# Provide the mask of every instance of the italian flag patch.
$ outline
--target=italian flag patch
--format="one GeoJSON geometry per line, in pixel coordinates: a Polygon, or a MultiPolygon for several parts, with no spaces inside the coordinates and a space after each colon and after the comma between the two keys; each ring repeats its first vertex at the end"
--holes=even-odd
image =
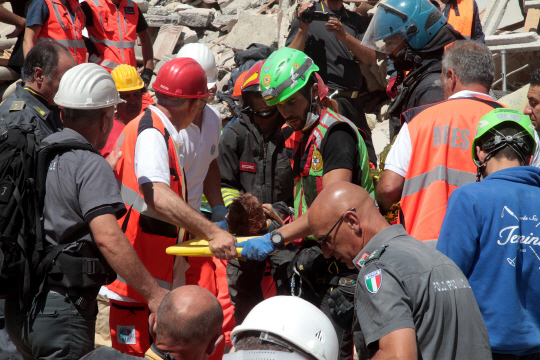
{"type": "Polygon", "coordinates": [[[381,269],[374,271],[364,276],[365,280],[366,286],[369,292],[373,293],[377,293],[381,286],[382,278],[381,269]]]}

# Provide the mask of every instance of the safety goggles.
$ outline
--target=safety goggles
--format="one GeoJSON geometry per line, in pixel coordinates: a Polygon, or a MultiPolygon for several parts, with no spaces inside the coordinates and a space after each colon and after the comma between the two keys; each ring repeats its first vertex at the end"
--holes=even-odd
{"type": "Polygon", "coordinates": [[[328,233],[321,240],[317,240],[320,245],[322,246],[327,244],[327,239],[330,234],[343,219],[346,212],[351,211],[355,211],[355,207],[352,208],[344,212],[334,225],[332,227],[328,233]]]}
{"type": "Polygon", "coordinates": [[[279,85],[275,87],[269,88],[262,93],[263,98],[267,101],[272,100],[278,97],[286,88],[295,86],[299,78],[305,81],[305,74],[310,67],[312,66],[313,62],[312,58],[307,58],[305,62],[286,80],[279,85]]]}

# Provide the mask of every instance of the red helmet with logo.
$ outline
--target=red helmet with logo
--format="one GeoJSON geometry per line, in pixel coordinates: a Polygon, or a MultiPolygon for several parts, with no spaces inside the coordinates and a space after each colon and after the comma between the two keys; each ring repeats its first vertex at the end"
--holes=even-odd
{"type": "Polygon", "coordinates": [[[260,61],[253,65],[248,71],[244,80],[244,83],[242,87],[242,92],[256,92],[260,91],[260,83],[259,78],[262,66],[266,60],[260,61]]]}
{"type": "Polygon", "coordinates": [[[155,91],[168,96],[180,98],[200,98],[206,96],[208,91],[207,86],[207,78],[204,70],[197,61],[191,58],[176,58],[165,63],[160,69],[152,86],[155,91]]]}

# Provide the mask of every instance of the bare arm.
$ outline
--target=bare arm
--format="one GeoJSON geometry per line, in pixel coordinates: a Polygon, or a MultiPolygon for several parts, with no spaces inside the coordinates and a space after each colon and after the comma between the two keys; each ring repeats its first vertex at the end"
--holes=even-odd
{"type": "Polygon", "coordinates": [[[141,262],[134,249],[119,227],[115,215],[110,213],[97,216],[89,221],[89,226],[96,244],[107,261],[110,265],[121,277],[147,300],[151,312],[156,313],[163,298],[168,291],[160,287],[155,280],[141,262]]]}
{"type": "Polygon", "coordinates": [[[386,214],[390,209],[392,205],[400,200],[402,193],[405,179],[401,176],[394,172],[390,170],[385,170],[382,174],[378,183],[375,190],[375,194],[380,210],[382,214],[386,214]]]}
{"type": "Polygon", "coordinates": [[[287,47],[295,49],[302,51],[304,51],[305,43],[307,36],[307,32],[310,25],[309,23],[306,23],[301,20],[302,13],[308,8],[312,6],[310,2],[305,2],[300,4],[300,7],[298,11],[299,28],[294,40],[287,47]]]}
{"type": "Polygon", "coordinates": [[[357,60],[367,64],[372,64],[376,62],[376,55],[374,50],[362,45],[360,40],[357,39],[345,31],[341,22],[336,18],[330,18],[326,26],[327,31],[334,33],[339,41],[343,42],[347,47],[353,54],[357,60]]]}
{"type": "Polygon", "coordinates": [[[24,57],[26,57],[28,53],[34,46],[42,27],[42,26],[36,24],[26,28],[24,36],[23,49],[24,57]]]}
{"type": "Polygon", "coordinates": [[[221,229],[216,225],[194,210],[164,183],[154,183],[150,182],[141,185],[140,190],[144,197],[145,203],[154,210],[168,222],[185,229],[191,233],[209,241],[210,250],[220,259],[230,259],[235,258],[237,254],[235,246],[236,240],[231,234],[221,229]]]}
{"type": "MultiPolygon", "coordinates": [[[[25,26],[25,19],[17,15],[1,6],[0,7],[0,22],[16,26],[16,29],[11,33],[5,36],[8,38],[13,38],[18,36],[24,30],[25,26]]],[[[0,1],[1,4],[6,1],[0,1]]]]}
{"type": "Polygon", "coordinates": [[[221,192],[221,176],[219,167],[216,158],[211,163],[209,167],[208,171],[203,184],[203,192],[211,208],[218,205],[224,205],[224,203],[221,192]]]}
{"type": "Polygon", "coordinates": [[[372,360],[418,360],[416,337],[415,330],[411,328],[404,328],[392,332],[382,337],[378,343],[378,350],[372,360]]]}
{"type": "Polygon", "coordinates": [[[150,69],[154,69],[153,55],[153,51],[152,42],[147,30],[145,30],[138,33],[137,34],[139,37],[141,42],[143,59],[144,67],[150,69]]]}

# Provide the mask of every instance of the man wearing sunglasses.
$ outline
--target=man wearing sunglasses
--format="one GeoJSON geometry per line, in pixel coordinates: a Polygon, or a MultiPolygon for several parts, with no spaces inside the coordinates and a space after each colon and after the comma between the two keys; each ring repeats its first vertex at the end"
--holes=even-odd
{"type": "Polygon", "coordinates": [[[392,359],[397,358],[410,360],[423,359],[491,359],[491,355],[488,334],[472,290],[466,277],[455,263],[443,254],[408,235],[401,225],[390,226],[378,211],[373,200],[365,190],[349,182],[336,182],[327,186],[314,201],[309,212],[308,223],[314,237],[321,243],[325,258],[335,257],[351,268],[359,270],[355,294],[356,323],[355,328],[355,343],[360,359],[392,359]]]}

